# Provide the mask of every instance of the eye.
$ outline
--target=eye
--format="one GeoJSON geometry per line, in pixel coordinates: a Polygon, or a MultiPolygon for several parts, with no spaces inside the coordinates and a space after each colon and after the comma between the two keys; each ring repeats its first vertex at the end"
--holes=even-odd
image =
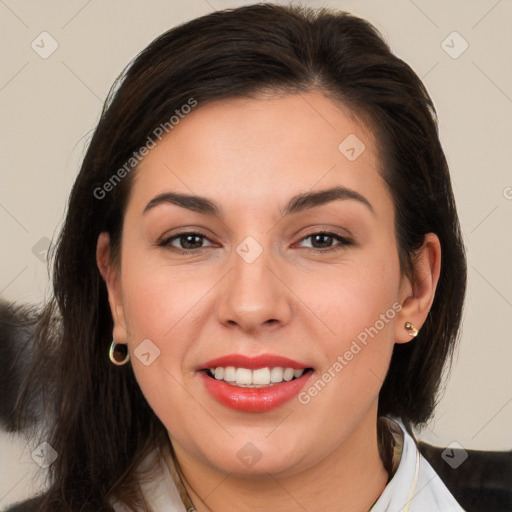
{"type": "MultiPolygon", "coordinates": [[[[170,249],[178,254],[185,255],[193,253],[199,250],[213,245],[205,235],[195,232],[183,232],[164,239],[157,246],[165,247],[170,249]],[[205,246],[202,244],[207,241],[209,245],[205,246]]],[[[309,240],[311,241],[309,246],[302,246],[307,249],[311,249],[318,252],[325,252],[333,250],[337,250],[347,246],[353,245],[353,241],[345,237],[335,233],[329,232],[318,232],[309,235],[301,239],[299,243],[309,240]],[[338,244],[333,245],[334,241],[338,244]]]]}
{"type": "Polygon", "coordinates": [[[320,252],[326,252],[332,250],[336,250],[340,249],[345,246],[353,245],[353,241],[347,238],[342,236],[335,233],[327,232],[318,232],[309,235],[301,239],[301,242],[306,240],[311,239],[311,244],[308,248],[320,252]],[[334,240],[338,242],[338,245],[333,245],[334,240]]]}
{"type": "MultiPolygon", "coordinates": [[[[210,242],[206,236],[195,232],[182,232],[165,239],[157,244],[161,247],[167,247],[173,250],[179,254],[188,254],[203,248],[202,243],[206,241],[210,242]]],[[[211,247],[213,244],[209,243],[211,247]]]]}

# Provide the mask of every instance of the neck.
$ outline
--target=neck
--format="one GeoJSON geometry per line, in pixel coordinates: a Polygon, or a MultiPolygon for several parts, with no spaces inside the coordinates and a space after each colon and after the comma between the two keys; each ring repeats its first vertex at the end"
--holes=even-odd
{"type": "Polygon", "coordinates": [[[184,485],[198,512],[262,512],[270,510],[274,512],[323,512],[327,510],[336,510],[342,512],[367,512],[386,486],[388,475],[379,454],[377,440],[377,421],[375,412],[362,420],[346,439],[327,456],[316,464],[301,472],[284,478],[268,473],[251,478],[220,472],[210,466],[197,461],[175,444],[175,451],[182,472],[184,485]]]}

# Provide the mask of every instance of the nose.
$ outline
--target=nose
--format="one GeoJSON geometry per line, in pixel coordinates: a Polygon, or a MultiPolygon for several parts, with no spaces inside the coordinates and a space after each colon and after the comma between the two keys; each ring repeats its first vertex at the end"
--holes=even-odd
{"type": "Polygon", "coordinates": [[[217,311],[218,319],[223,325],[232,328],[238,328],[244,332],[253,334],[259,332],[271,331],[289,323],[292,317],[292,309],[293,293],[287,285],[283,269],[283,265],[279,265],[275,257],[270,254],[270,250],[265,249],[255,260],[245,259],[237,253],[233,254],[231,270],[223,281],[219,291],[219,299],[217,311]]]}

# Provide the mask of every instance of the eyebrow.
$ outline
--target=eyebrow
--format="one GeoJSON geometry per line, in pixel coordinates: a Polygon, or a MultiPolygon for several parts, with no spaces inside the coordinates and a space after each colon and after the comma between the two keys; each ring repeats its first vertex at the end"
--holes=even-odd
{"type": "MultiPolygon", "coordinates": [[[[281,216],[284,216],[297,213],[338,200],[354,200],[364,205],[375,215],[375,212],[370,202],[363,196],[359,193],[351,189],[341,186],[336,186],[331,188],[314,192],[310,192],[302,193],[292,197],[280,211],[281,216]]],[[[191,195],[173,192],[167,192],[158,195],[149,201],[143,212],[144,213],[161,204],[173,204],[202,214],[211,215],[223,218],[221,209],[211,200],[201,196],[191,195]]]]}

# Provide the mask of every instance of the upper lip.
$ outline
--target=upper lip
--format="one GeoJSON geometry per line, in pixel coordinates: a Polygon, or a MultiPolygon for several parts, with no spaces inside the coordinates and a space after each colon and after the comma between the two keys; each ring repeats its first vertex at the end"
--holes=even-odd
{"type": "Polygon", "coordinates": [[[278,367],[298,369],[305,369],[312,366],[284,357],[270,354],[264,354],[254,357],[250,357],[240,354],[231,354],[207,361],[198,367],[199,370],[203,370],[211,368],[232,366],[237,368],[256,369],[268,367],[278,367]]]}

